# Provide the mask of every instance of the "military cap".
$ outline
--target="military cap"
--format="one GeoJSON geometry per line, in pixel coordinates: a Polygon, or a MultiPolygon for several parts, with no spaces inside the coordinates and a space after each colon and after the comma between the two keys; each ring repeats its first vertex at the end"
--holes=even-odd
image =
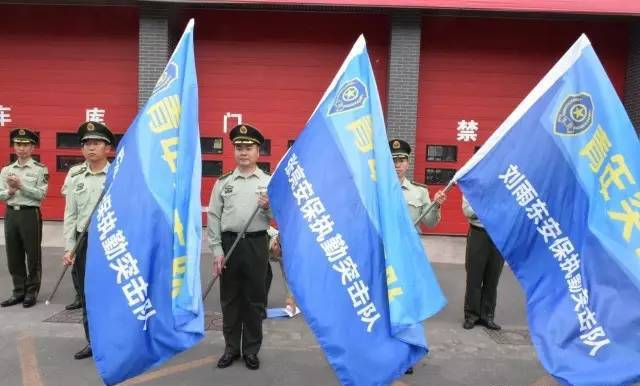
{"type": "Polygon", "coordinates": [[[78,129],[78,134],[81,143],[89,139],[95,139],[104,141],[111,145],[115,145],[115,138],[111,131],[109,130],[107,126],[98,122],[88,121],[80,125],[78,129]]]}
{"type": "Polygon", "coordinates": [[[24,128],[16,128],[10,132],[10,139],[12,143],[29,143],[38,144],[39,140],[38,135],[32,131],[28,129],[24,128]]]}
{"type": "Polygon", "coordinates": [[[389,143],[390,148],[392,156],[392,158],[399,158],[403,157],[408,158],[411,152],[411,148],[408,143],[400,139],[392,139],[389,143]]]}
{"type": "Polygon", "coordinates": [[[230,137],[231,141],[235,144],[254,144],[261,145],[264,141],[264,137],[257,129],[250,125],[246,124],[241,124],[234,127],[230,132],[230,137]]]}

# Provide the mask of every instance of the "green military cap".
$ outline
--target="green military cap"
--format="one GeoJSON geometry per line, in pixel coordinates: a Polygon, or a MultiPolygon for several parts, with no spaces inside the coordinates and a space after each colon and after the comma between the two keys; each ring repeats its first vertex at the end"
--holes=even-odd
{"type": "Polygon", "coordinates": [[[109,130],[107,126],[99,122],[87,121],[80,125],[78,129],[78,134],[81,143],[89,139],[95,139],[104,141],[109,144],[113,145],[115,142],[115,138],[111,131],[109,130]]]}
{"type": "Polygon", "coordinates": [[[391,153],[393,158],[409,158],[411,151],[411,147],[407,142],[400,139],[393,139],[389,141],[391,153]]]}
{"type": "Polygon", "coordinates": [[[24,128],[15,128],[10,133],[10,139],[12,143],[29,143],[38,144],[39,140],[38,135],[32,131],[28,129],[24,128]]]}
{"type": "Polygon", "coordinates": [[[261,145],[264,141],[264,137],[257,129],[250,125],[246,124],[241,124],[234,127],[230,132],[230,137],[231,141],[235,144],[254,144],[261,145]]]}

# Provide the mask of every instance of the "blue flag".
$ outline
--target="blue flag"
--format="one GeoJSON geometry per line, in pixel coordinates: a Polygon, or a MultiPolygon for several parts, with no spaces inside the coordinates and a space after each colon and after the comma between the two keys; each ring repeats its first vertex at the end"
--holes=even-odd
{"type": "Polygon", "coordinates": [[[269,194],[273,212],[280,228],[285,270],[291,288],[310,327],[316,336],[339,379],[345,385],[388,385],[428,352],[421,321],[439,311],[446,302],[425,254],[419,237],[412,224],[395,170],[388,145],[379,97],[364,39],[360,37],[300,135],[278,166],[269,184],[269,194]]]}
{"type": "Polygon", "coordinates": [[[200,195],[201,165],[198,120],[198,95],[193,46],[193,20],[191,20],[147,103],[137,116],[118,146],[117,155],[109,170],[105,193],[90,221],[85,288],[91,342],[95,363],[104,382],[109,385],[119,383],[167,360],[176,354],[196,344],[204,335],[203,310],[200,281],[201,211],[200,195]]]}
{"type": "Polygon", "coordinates": [[[563,384],[584,386],[629,385],[640,378],[640,144],[630,121],[588,39],[583,35],[560,60],[454,178],[514,272],[525,291],[531,337],[543,366],[563,384]]]}

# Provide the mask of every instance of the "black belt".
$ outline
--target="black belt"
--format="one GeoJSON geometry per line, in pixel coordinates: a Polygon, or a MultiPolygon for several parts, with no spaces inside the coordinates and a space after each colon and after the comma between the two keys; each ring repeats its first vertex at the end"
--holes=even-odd
{"type": "Polygon", "coordinates": [[[7,207],[9,209],[15,210],[16,211],[34,209],[40,209],[40,207],[36,206],[17,205],[12,205],[8,204],[7,207]]]}
{"type": "MultiPolygon", "coordinates": [[[[267,230],[262,230],[264,231],[249,232],[245,232],[243,238],[255,238],[262,237],[267,235],[267,230]]],[[[223,237],[224,236],[237,237],[238,233],[236,232],[224,231],[226,232],[222,232],[223,237]]]]}
{"type": "Polygon", "coordinates": [[[482,227],[476,226],[472,224],[470,224],[470,227],[474,229],[479,231],[486,232],[486,229],[482,227]]]}

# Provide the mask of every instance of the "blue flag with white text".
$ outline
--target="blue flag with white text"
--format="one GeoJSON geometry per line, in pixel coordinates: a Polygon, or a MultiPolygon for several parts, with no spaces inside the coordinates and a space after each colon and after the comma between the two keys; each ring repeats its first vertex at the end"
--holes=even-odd
{"type": "Polygon", "coordinates": [[[439,311],[446,301],[424,252],[421,241],[411,221],[389,150],[379,97],[364,39],[360,37],[302,132],[274,172],[269,187],[270,203],[279,226],[287,280],[306,320],[313,331],[343,385],[387,385],[400,376],[427,353],[427,346],[421,321],[439,311]]]}
{"type": "Polygon", "coordinates": [[[613,87],[587,38],[583,35],[569,50],[454,178],[514,272],[525,291],[530,332],[540,360],[547,371],[564,385],[595,386],[628,385],[640,379],[640,144],[635,131],[613,87]]]}
{"type": "Polygon", "coordinates": [[[197,343],[204,335],[204,325],[200,278],[201,216],[200,190],[201,178],[201,160],[198,121],[198,94],[193,45],[193,20],[191,20],[145,106],[139,113],[120,142],[106,181],[106,191],[93,216],[89,227],[85,290],[91,342],[95,362],[99,373],[107,385],[114,385],[160,364],[197,343]]]}

